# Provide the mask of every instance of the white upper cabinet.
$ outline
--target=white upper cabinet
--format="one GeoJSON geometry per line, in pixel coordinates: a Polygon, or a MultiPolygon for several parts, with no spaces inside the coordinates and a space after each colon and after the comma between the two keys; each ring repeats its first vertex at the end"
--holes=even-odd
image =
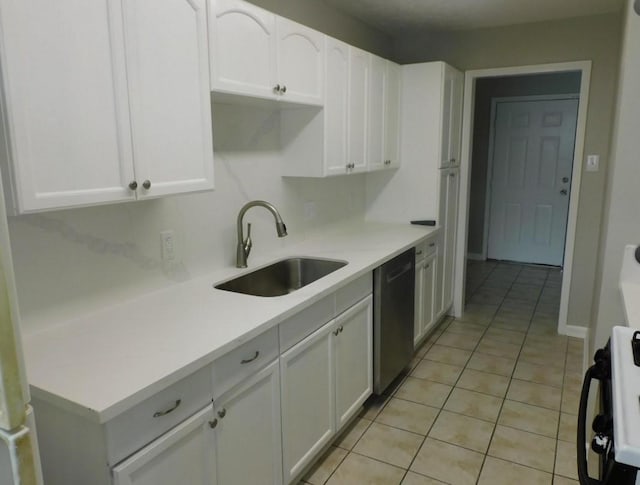
{"type": "Polygon", "coordinates": [[[130,134],[121,5],[120,1],[92,2],[61,0],[53,2],[13,1],[4,0],[0,4],[0,23],[3,102],[2,113],[4,128],[0,133],[3,173],[10,208],[18,212],[29,212],[68,206],[134,199],[135,195],[126,186],[134,178],[130,134]]]}
{"type": "Polygon", "coordinates": [[[138,197],[142,198],[209,189],[213,188],[213,157],[206,12],[206,0],[129,0],[124,2],[124,11],[127,69],[130,95],[131,124],[133,136],[133,153],[138,197]]]}
{"type": "Polygon", "coordinates": [[[386,77],[384,101],[384,159],[386,163],[386,168],[396,168],[400,166],[399,144],[400,136],[400,124],[401,70],[399,65],[390,61],[386,61],[386,77]]]}
{"type": "Polygon", "coordinates": [[[322,34],[292,21],[282,18],[242,0],[210,0],[210,19],[211,90],[218,92],[267,99],[274,99],[302,104],[321,105],[323,101],[323,84],[324,42],[322,34]]]}
{"type": "Polygon", "coordinates": [[[368,153],[368,170],[372,171],[398,167],[400,163],[399,154],[399,108],[400,86],[400,66],[390,61],[372,55],[369,100],[368,153]]]}
{"type": "Polygon", "coordinates": [[[1,53],[3,100],[1,144],[5,155],[2,165],[11,211],[21,213],[118,201],[213,188],[213,158],[208,73],[205,0],[154,1],[148,0],[85,2],[70,0],[47,2],[3,0],[0,4],[1,53]]]}
{"type": "Polygon", "coordinates": [[[304,104],[317,105],[323,105],[324,61],[324,35],[314,30],[284,18],[276,17],[277,33],[277,76],[276,85],[280,86],[279,93],[282,100],[304,104]]]}
{"type": "Polygon", "coordinates": [[[386,161],[384,149],[385,141],[385,127],[386,123],[385,114],[385,102],[387,87],[387,65],[385,60],[375,55],[371,55],[371,67],[369,97],[369,108],[368,143],[368,166],[369,170],[377,170],[386,167],[386,161]]]}
{"type": "Polygon", "coordinates": [[[349,45],[330,37],[326,37],[325,89],[324,120],[324,175],[337,175],[346,173],[347,159],[347,141],[349,82],[349,45]]]}
{"type": "Polygon", "coordinates": [[[462,111],[463,81],[463,74],[449,65],[443,64],[442,78],[442,109],[441,152],[441,161],[440,166],[443,168],[455,166],[459,166],[460,162],[460,143],[462,111]]]}
{"type": "Polygon", "coordinates": [[[350,46],[349,96],[348,101],[349,110],[348,119],[347,140],[349,169],[352,173],[367,171],[367,137],[369,118],[369,81],[371,73],[371,54],[360,49],[350,46]]]}
{"type": "Polygon", "coordinates": [[[211,74],[211,90],[262,97],[273,97],[275,93],[274,89],[276,82],[276,24],[274,15],[242,0],[210,0],[210,38],[211,74]]]}

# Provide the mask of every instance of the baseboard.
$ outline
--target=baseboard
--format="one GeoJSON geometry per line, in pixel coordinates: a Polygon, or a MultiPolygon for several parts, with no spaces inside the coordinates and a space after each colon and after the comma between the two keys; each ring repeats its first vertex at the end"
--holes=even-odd
{"type": "Polygon", "coordinates": [[[471,252],[467,253],[467,259],[472,260],[483,261],[487,259],[481,254],[477,253],[469,253],[471,252]]]}
{"type": "Polygon", "coordinates": [[[571,337],[579,338],[587,340],[588,328],[586,327],[574,325],[567,325],[559,328],[559,333],[571,337]]]}

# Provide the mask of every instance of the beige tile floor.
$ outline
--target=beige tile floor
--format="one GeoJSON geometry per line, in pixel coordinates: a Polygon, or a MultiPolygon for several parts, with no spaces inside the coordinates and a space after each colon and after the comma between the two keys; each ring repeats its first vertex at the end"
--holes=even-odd
{"type": "Polygon", "coordinates": [[[561,276],[558,270],[531,266],[491,262],[470,262],[468,267],[467,304],[464,319],[445,319],[417,351],[409,369],[385,396],[371,398],[360,415],[337,440],[301,482],[316,485],[396,484],[409,485],[443,484],[572,484],[577,485],[575,448],[576,418],[582,374],[583,340],[558,336],[556,332],[561,276]]]}

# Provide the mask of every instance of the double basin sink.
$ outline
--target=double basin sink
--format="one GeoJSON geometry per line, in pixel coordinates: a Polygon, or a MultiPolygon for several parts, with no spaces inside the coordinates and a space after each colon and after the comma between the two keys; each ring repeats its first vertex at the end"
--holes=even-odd
{"type": "Polygon", "coordinates": [[[285,295],[295,291],[347,265],[345,261],[304,257],[297,257],[281,260],[264,267],[214,286],[217,289],[256,296],[273,297],[285,295]]]}

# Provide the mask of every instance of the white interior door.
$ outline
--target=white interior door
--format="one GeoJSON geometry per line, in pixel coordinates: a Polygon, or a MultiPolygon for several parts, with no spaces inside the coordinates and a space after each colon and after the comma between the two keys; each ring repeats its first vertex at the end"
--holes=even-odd
{"type": "Polygon", "coordinates": [[[491,178],[489,189],[491,198],[488,245],[488,258],[494,259],[561,266],[563,261],[575,140],[578,99],[554,99],[552,100],[506,101],[496,103],[491,178]]]}

